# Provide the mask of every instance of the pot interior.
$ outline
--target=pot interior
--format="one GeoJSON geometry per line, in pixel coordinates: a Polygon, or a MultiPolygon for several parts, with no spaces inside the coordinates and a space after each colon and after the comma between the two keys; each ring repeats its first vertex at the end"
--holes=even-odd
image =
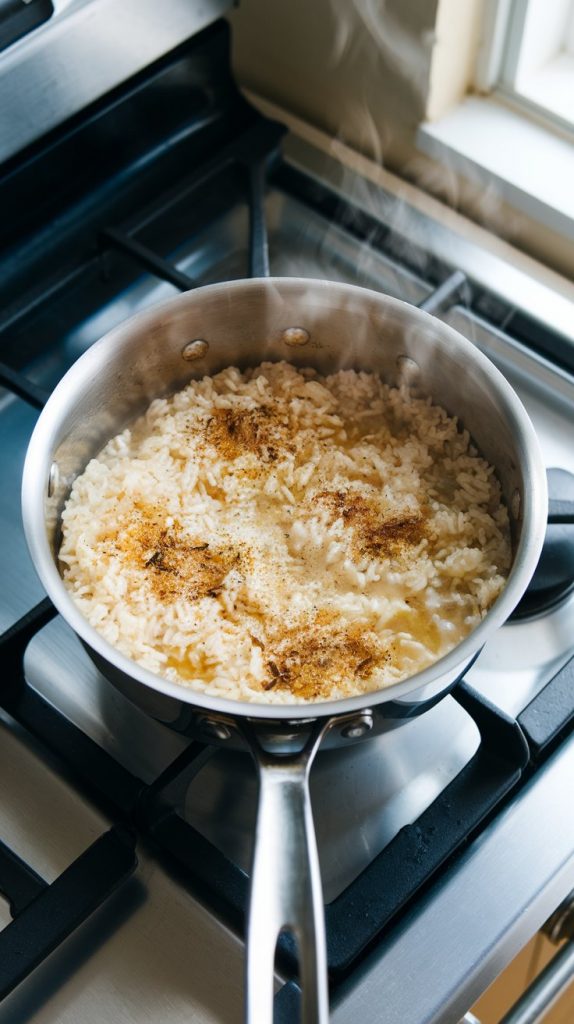
{"type": "Polygon", "coordinates": [[[239,282],[205,288],[184,295],[133,318],[94,345],[68,373],[52,398],[58,416],[52,417],[51,458],[58,465],[57,484],[51,488],[46,509],[52,547],[55,553],[57,521],[73,480],[110,437],[121,430],[156,397],[167,395],[184,386],[191,379],[214,373],[232,364],[244,369],[264,361],[286,360],[297,366],[312,366],[324,375],[342,369],[375,371],[390,385],[406,384],[441,404],[450,415],[457,415],[486,459],[495,466],[507,505],[520,513],[511,519],[516,543],[524,520],[517,507],[525,498],[525,440],[509,414],[508,395],[500,392],[501,375],[473,346],[440,321],[403,303],[364,289],[326,282],[283,279],[239,282]]]}

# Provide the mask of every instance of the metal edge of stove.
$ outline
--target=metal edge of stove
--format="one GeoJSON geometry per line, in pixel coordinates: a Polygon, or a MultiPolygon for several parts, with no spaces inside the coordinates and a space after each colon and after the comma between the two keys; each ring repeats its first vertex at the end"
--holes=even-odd
{"type": "MultiPolygon", "coordinates": [[[[413,205],[402,195],[390,191],[389,183],[393,176],[387,173],[384,185],[377,184],[352,167],[343,163],[344,154],[337,149],[337,158],[298,135],[294,127],[286,139],[284,150],[286,161],[313,177],[368,214],[373,214],[373,196],[396,201],[400,222],[398,229],[406,241],[423,248],[439,260],[462,271],[472,282],[499,298],[513,310],[519,310],[538,323],[543,323],[567,342],[574,345],[574,319],[573,302],[568,297],[492,251],[486,251],[477,242],[413,205]]],[[[289,124],[289,116],[271,106],[270,111],[289,124]]],[[[414,186],[396,179],[399,186],[405,184],[413,191],[414,186]]],[[[563,284],[568,288],[572,283],[562,277],[563,284]]],[[[382,169],[373,163],[374,173],[382,169]]],[[[444,211],[452,214],[452,210],[445,206],[444,211]]]]}
{"type": "Polygon", "coordinates": [[[0,55],[0,94],[10,100],[0,107],[0,164],[89,104],[154,62],[221,16],[233,4],[231,0],[164,0],[159,4],[153,0],[124,0],[119,4],[114,0],[77,0],[0,55]]]}
{"type": "Polygon", "coordinates": [[[374,1006],[384,1007],[385,1024],[455,1024],[563,900],[574,885],[574,816],[563,814],[570,796],[574,771],[574,744],[563,746],[473,845],[465,852],[455,867],[413,907],[411,912],[365,964],[351,986],[344,987],[333,1008],[332,1024],[353,1024],[358,1019],[368,1019],[374,1006]],[[409,997],[405,999],[405,963],[409,966],[409,997]],[[534,858],[538,870],[531,871],[534,858]]]}
{"type": "MultiPolygon", "coordinates": [[[[546,390],[548,398],[553,404],[559,401],[566,403],[570,408],[574,408],[574,375],[554,364],[541,354],[530,349],[520,342],[460,305],[456,305],[449,308],[441,318],[456,330],[466,334],[475,345],[500,367],[506,369],[509,365],[516,372],[535,378],[537,384],[546,390]]],[[[572,314],[574,321],[574,308],[572,314]]]]}

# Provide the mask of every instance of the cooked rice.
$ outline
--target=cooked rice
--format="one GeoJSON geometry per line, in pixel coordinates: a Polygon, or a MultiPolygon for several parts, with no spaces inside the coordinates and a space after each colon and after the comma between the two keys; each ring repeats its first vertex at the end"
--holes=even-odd
{"type": "Polygon", "coordinates": [[[194,382],[170,398],[156,400],[131,427],[112,439],[76,480],[62,516],[63,536],[60,557],[64,581],[89,623],[118,650],[151,671],[205,694],[248,701],[285,704],[347,697],[380,689],[414,674],[447,653],[479,623],[503,587],[511,559],[507,512],[494,471],[472,446],[468,434],[442,408],[404,388],[389,387],[371,372],[341,371],[327,377],[283,363],[265,363],[244,373],[233,367],[194,382]]]}

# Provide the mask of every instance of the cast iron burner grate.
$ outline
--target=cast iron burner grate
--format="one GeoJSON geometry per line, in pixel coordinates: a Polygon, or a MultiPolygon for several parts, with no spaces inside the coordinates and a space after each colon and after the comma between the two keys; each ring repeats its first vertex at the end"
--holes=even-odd
{"type": "MultiPolygon", "coordinates": [[[[0,893],[7,899],[12,920],[0,932],[0,1001],[4,999],[13,989],[121,886],[130,877],[137,865],[134,830],[125,824],[118,824],[102,834],[85,850],[50,884],[0,839],[0,893]]],[[[51,604],[47,599],[0,637],[0,656],[4,671],[1,706],[8,711],[16,700],[16,691],[23,691],[23,653],[31,636],[56,614],[51,604]]],[[[49,717],[39,724],[38,735],[49,730],[49,717]]],[[[52,734],[52,741],[57,745],[57,737],[52,734]]]]}
{"type": "Polygon", "coordinates": [[[116,826],[100,836],[57,878],[50,885],[0,840],[0,892],[8,899],[12,920],[0,933],[0,1001],[4,999],[12,990],[125,882],[137,865],[134,834],[124,827],[116,826]]]}

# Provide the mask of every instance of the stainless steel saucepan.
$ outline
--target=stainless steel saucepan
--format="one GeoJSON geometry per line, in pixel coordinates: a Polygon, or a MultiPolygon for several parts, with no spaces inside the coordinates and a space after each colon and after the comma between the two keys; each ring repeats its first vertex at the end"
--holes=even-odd
{"type": "Polygon", "coordinates": [[[544,537],[547,508],[546,476],[535,433],[521,402],[496,368],[468,340],[435,318],[393,298],[353,286],[322,281],[280,278],[232,282],[198,289],[135,316],[93,345],[65,375],[41,414],[29,446],[23,478],[23,518],[31,555],[48,595],[78,635],[104,675],[147,712],[176,729],[214,742],[249,748],[258,765],[260,785],[248,924],[246,1017],[249,1024],[272,1022],[273,970],[276,941],[281,930],[291,931],[297,941],[302,988],[302,1018],[305,1024],[324,1024],[328,1019],[325,931],[320,877],[308,787],[309,769],[319,746],[345,745],[394,727],[433,704],[457,682],[488,637],[504,622],[523,594],[536,565],[544,537]],[[119,653],[86,622],[65,589],[58,568],[59,516],[73,481],[93,455],[156,397],[170,394],[190,380],[232,365],[243,367],[282,359],[326,373],[344,367],[378,372],[389,384],[409,383],[458,416],[487,460],[495,466],[512,521],[514,557],[507,585],[480,625],[442,660],[405,681],[366,696],[322,703],[282,706],[246,703],[206,696],[158,677],[119,653]]]}

